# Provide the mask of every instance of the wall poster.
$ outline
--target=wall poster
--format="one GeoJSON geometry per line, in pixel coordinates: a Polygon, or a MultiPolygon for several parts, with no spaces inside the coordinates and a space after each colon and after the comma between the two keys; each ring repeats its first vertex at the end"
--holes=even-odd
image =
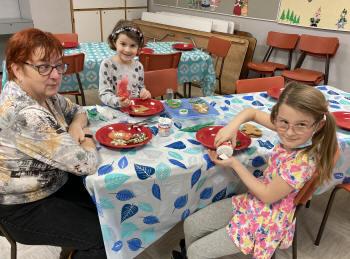
{"type": "Polygon", "coordinates": [[[350,12],[350,0],[337,0],[333,1],[325,0],[281,0],[278,17],[278,22],[280,23],[317,28],[326,29],[345,31],[350,31],[350,25],[348,21],[349,18],[348,11],[350,12]]]}

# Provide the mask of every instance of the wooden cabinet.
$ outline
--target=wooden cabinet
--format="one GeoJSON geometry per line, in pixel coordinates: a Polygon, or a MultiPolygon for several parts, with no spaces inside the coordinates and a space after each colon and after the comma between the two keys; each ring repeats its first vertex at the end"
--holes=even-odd
{"type": "Polygon", "coordinates": [[[256,39],[247,33],[243,32],[233,34],[219,33],[211,33],[188,29],[174,26],[170,26],[157,23],[138,20],[133,21],[140,26],[145,36],[146,40],[152,39],[166,41],[176,41],[191,42],[190,37],[194,40],[197,46],[197,47],[205,49],[207,47],[208,41],[211,36],[219,37],[231,41],[231,46],[228,55],[226,58],[223,71],[222,82],[222,89],[224,93],[233,93],[235,88],[235,81],[240,78],[245,78],[248,71],[246,65],[248,62],[252,60],[256,44],[256,39]]]}
{"type": "Polygon", "coordinates": [[[78,34],[80,42],[95,42],[106,41],[109,35],[117,22],[121,19],[125,19],[129,20],[138,19],[141,17],[142,12],[147,11],[147,0],[71,0],[72,20],[73,31],[78,34]]]}

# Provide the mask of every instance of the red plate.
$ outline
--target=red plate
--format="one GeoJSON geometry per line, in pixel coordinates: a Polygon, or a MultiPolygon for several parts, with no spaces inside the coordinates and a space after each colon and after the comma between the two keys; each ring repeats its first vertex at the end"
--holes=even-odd
{"type": "Polygon", "coordinates": [[[173,44],[172,47],[177,50],[191,50],[195,47],[194,46],[193,44],[184,43],[186,44],[182,43],[176,43],[178,44],[173,44]]]}
{"type": "Polygon", "coordinates": [[[144,47],[145,48],[141,48],[140,53],[149,54],[153,54],[154,52],[154,50],[150,48],[144,47]]]}
{"type": "Polygon", "coordinates": [[[63,49],[64,48],[74,48],[78,47],[79,43],[77,42],[62,42],[63,49]]]}
{"type": "Polygon", "coordinates": [[[120,149],[131,148],[145,145],[147,143],[152,139],[152,133],[150,129],[146,127],[142,126],[138,126],[134,127],[133,128],[131,124],[123,123],[114,123],[116,124],[107,125],[101,128],[96,132],[95,136],[97,141],[98,141],[103,145],[113,148],[120,149]],[[136,144],[120,145],[115,145],[111,143],[112,139],[108,137],[108,134],[113,131],[122,131],[120,130],[133,134],[137,133],[141,133],[141,132],[145,133],[148,138],[144,141],[136,144]]]}
{"type": "Polygon", "coordinates": [[[280,94],[281,94],[284,89],[285,88],[276,87],[272,87],[267,90],[267,94],[273,98],[278,99],[279,99],[280,94]]]}
{"type": "Polygon", "coordinates": [[[125,112],[133,116],[143,117],[157,114],[164,110],[164,107],[161,101],[153,99],[146,99],[144,100],[140,98],[133,98],[135,99],[131,99],[131,105],[127,107],[121,108],[121,111],[125,112]],[[136,112],[134,109],[142,105],[148,108],[148,110],[141,112],[136,112]]]}
{"type": "Polygon", "coordinates": [[[334,116],[335,117],[337,126],[344,129],[350,130],[350,112],[349,112],[337,111],[339,112],[334,112],[332,113],[334,116]]]}
{"type": "MultiPolygon", "coordinates": [[[[200,129],[196,134],[196,139],[204,146],[211,149],[216,149],[214,145],[214,141],[215,137],[218,132],[224,126],[210,126],[200,129]]],[[[235,147],[235,150],[241,150],[247,148],[251,143],[251,138],[243,133],[239,131],[237,133],[237,141],[240,141],[240,145],[235,147]]]]}

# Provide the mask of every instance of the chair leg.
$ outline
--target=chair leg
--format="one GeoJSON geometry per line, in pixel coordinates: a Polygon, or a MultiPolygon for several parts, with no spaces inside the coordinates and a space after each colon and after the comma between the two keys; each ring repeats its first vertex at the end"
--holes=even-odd
{"type": "Polygon", "coordinates": [[[76,104],[80,104],[79,103],[78,95],[75,95],[75,100],[76,104]]]}
{"type": "Polygon", "coordinates": [[[16,242],[12,243],[11,241],[11,259],[17,259],[17,246],[16,242]]]}
{"type": "Polygon", "coordinates": [[[219,78],[218,82],[219,80],[219,94],[221,95],[222,94],[221,83],[221,78],[219,78]]]}
{"type": "Polygon", "coordinates": [[[82,105],[85,106],[86,106],[85,96],[83,88],[80,77],[79,73],[76,73],[76,75],[78,83],[81,96],[82,101],[82,105]]]}
{"type": "Polygon", "coordinates": [[[184,83],[183,84],[183,94],[184,98],[186,98],[186,94],[187,82],[186,82],[184,83]]]}
{"type": "Polygon", "coordinates": [[[191,89],[192,85],[190,81],[188,84],[189,88],[188,87],[189,91],[188,97],[191,98],[191,89]]]}
{"type": "Polygon", "coordinates": [[[311,204],[311,200],[308,200],[305,206],[307,208],[309,208],[311,204]]]}
{"type": "Polygon", "coordinates": [[[324,214],[319,230],[314,244],[317,246],[319,246],[325,226],[326,223],[331,209],[336,192],[340,189],[336,187],[335,187],[332,192],[330,197],[324,214]]]}

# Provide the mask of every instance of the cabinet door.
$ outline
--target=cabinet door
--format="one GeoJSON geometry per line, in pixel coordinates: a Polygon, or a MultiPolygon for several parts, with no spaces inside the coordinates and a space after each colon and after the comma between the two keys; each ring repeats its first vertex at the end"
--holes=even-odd
{"type": "Polygon", "coordinates": [[[147,8],[137,8],[135,9],[126,9],[126,19],[129,20],[140,19],[142,15],[142,12],[147,12],[147,8]]]}
{"type": "Polygon", "coordinates": [[[106,42],[109,35],[112,31],[117,22],[121,19],[125,19],[125,10],[123,9],[119,10],[103,10],[101,11],[102,17],[102,33],[103,41],[105,41],[106,42]]]}
{"type": "Polygon", "coordinates": [[[77,9],[96,8],[107,8],[124,7],[124,0],[73,0],[73,9],[77,9]]]}
{"type": "Polygon", "coordinates": [[[96,10],[97,11],[74,11],[75,32],[78,34],[79,41],[82,42],[100,42],[101,40],[100,14],[100,11],[96,10]]]}
{"type": "Polygon", "coordinates": [[[126,7],[132,7],[147,6],[147,0],[127,0],[126,3],[126,7]]]}

